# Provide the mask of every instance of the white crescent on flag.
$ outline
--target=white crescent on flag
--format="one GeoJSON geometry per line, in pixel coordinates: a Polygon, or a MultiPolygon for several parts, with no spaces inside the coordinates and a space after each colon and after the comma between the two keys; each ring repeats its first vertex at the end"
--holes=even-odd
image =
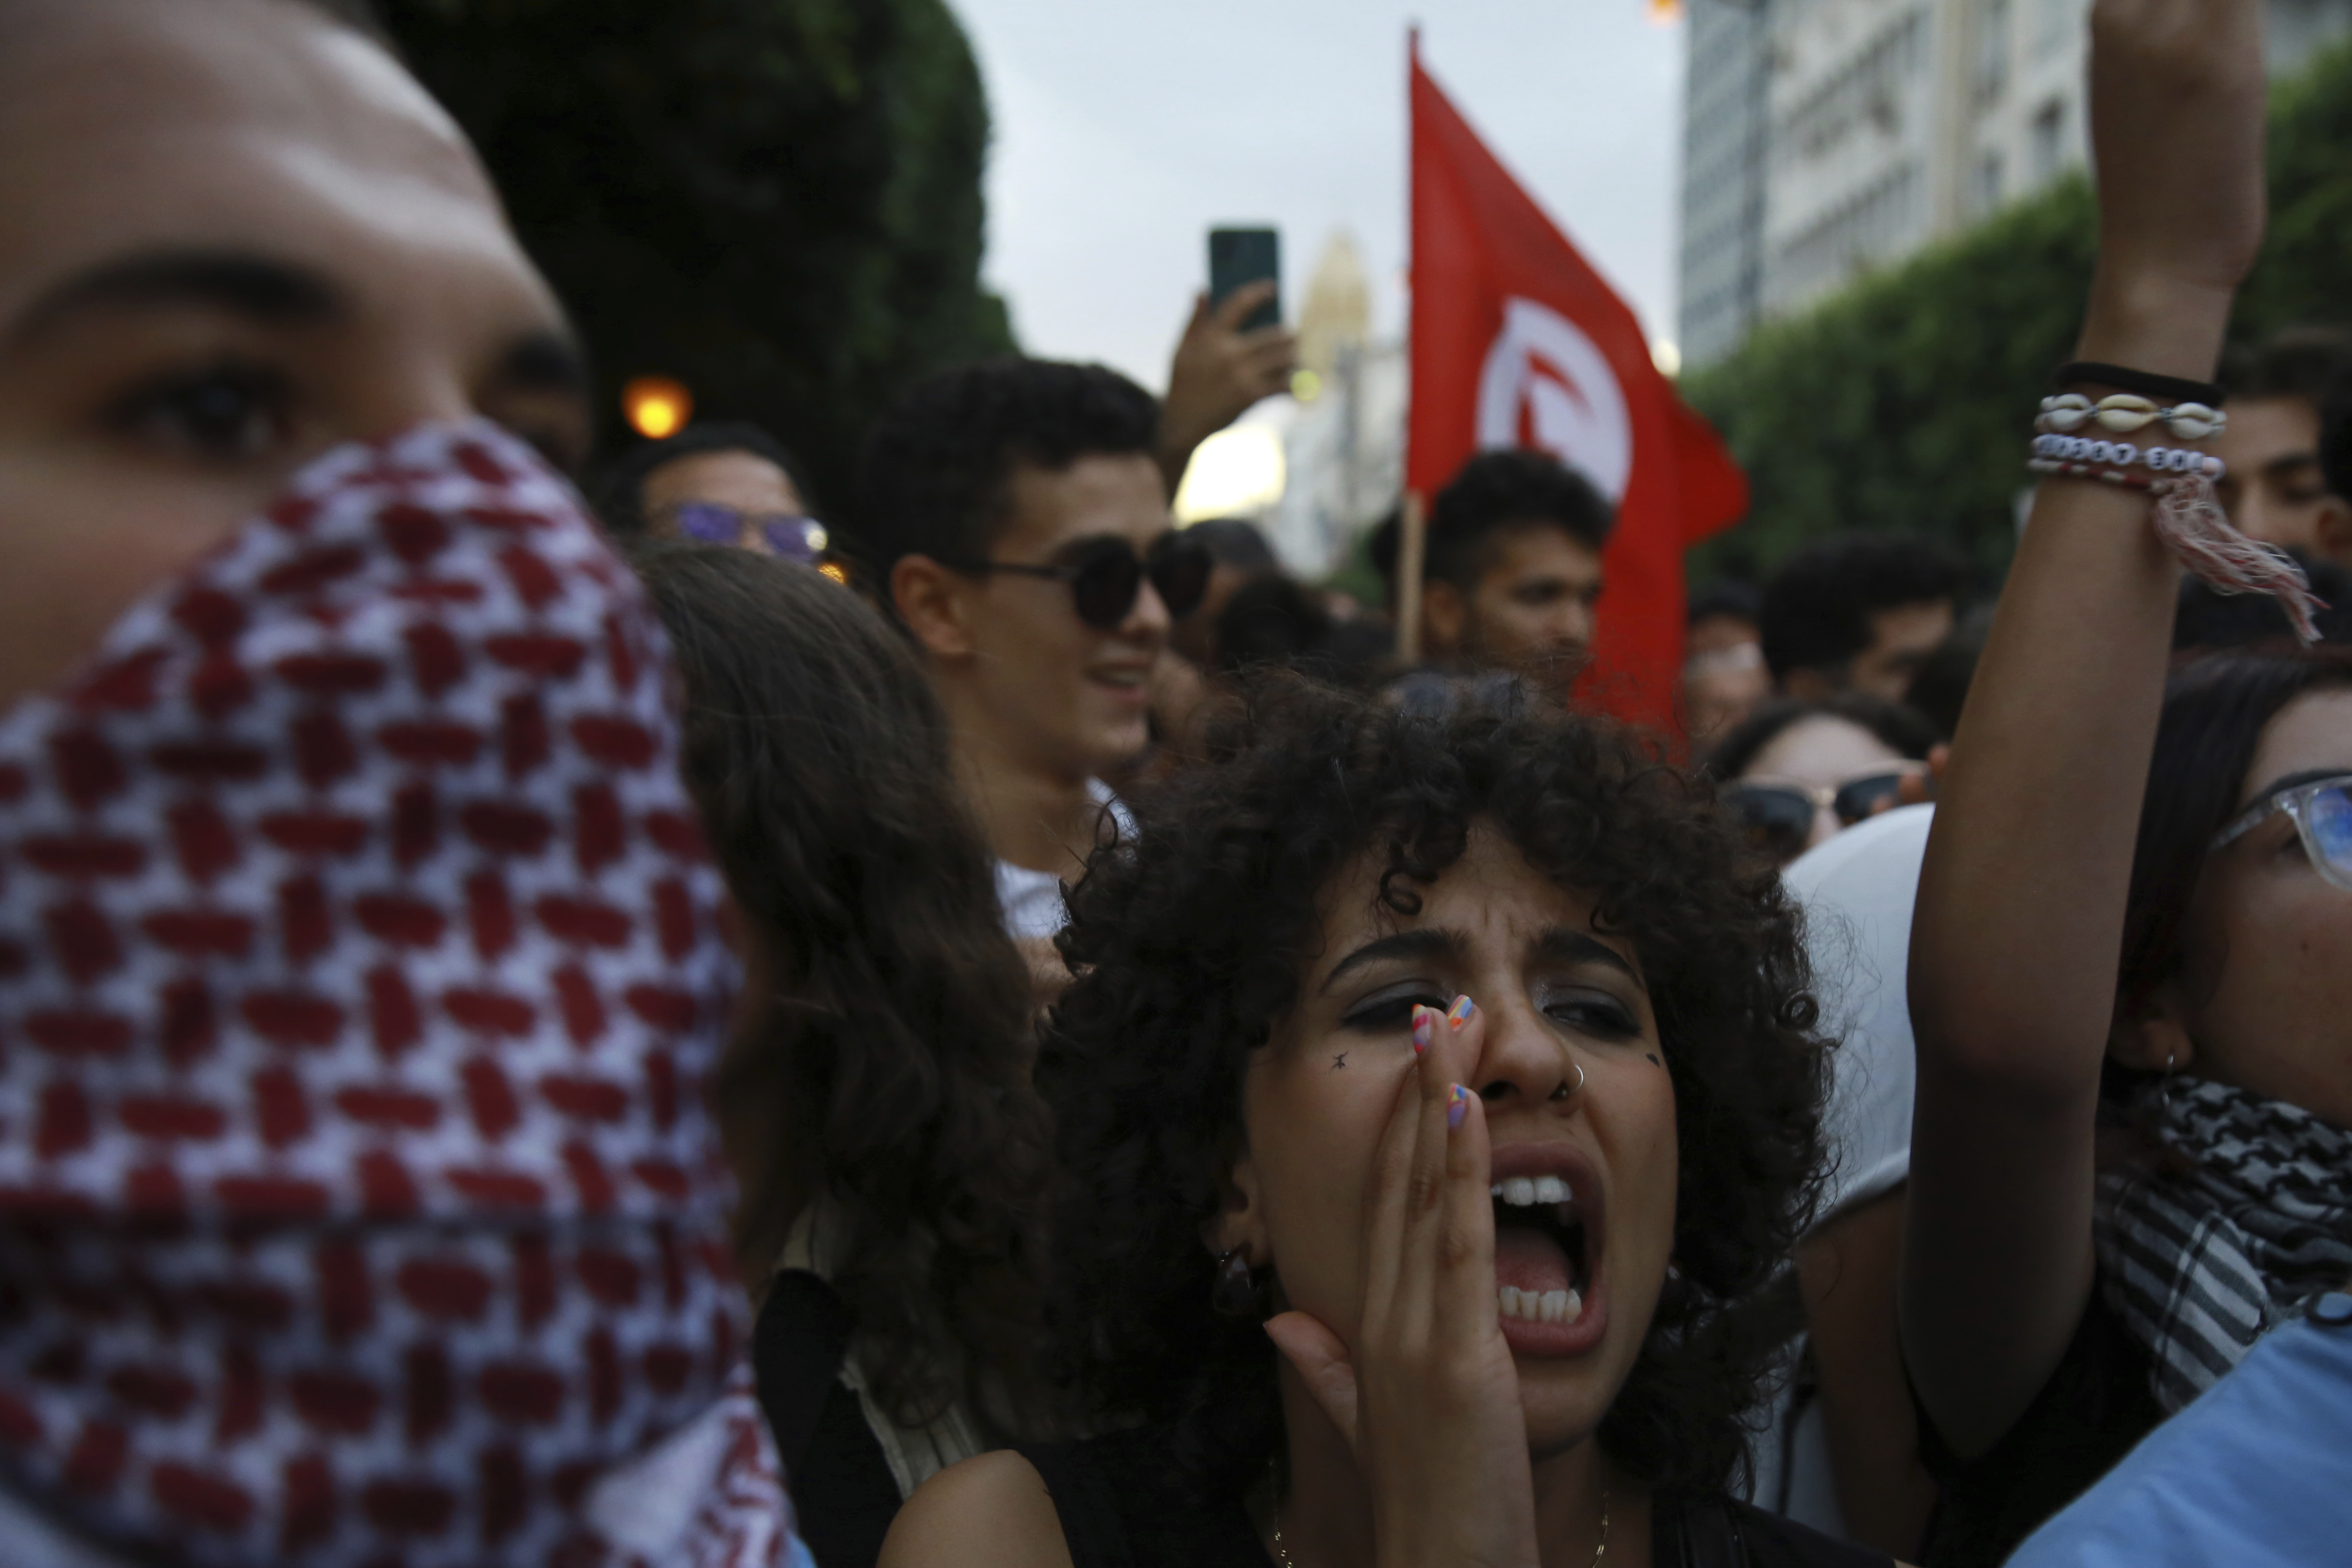
{"type": "Polygon", "coordinates": [[[1622,501],[1633,467],[1633,434],[1624,395],[1605,356],[1584,331],[1546,304],[1515,296],[1507,301],[1503,325],[1487,352],[1480,376],[1476,430],[1481,449],[1532,447],[1551,453],[1589,478],[1612,505],[1622,501]]]}

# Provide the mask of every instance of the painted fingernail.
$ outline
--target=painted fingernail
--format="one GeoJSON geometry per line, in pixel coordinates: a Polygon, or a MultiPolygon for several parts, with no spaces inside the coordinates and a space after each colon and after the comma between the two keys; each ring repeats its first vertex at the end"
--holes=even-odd
{"type": "Polygon", "coordinates": [[[1412,1037],[1416,1058],[1426,1052],[1433,1040],[1434,1023],[1438,1016],[1434,1009],[1416,1005],[1412,1011],[1412,1037]]]}
{"type": "Polygon", "coordinates": [[[1454,1001],[1447,1015],[1451,1026],[1456,1032],[1465,1027],[1477,1010],[1475,1005],[1467,994],[1463,994],[1454,1001]]]}
{"type": "Polygon", "coordinates": [[[1466,1112],[1469,1102],[1469,1093],[1465,1087],[1457,1083],[1452,1088],[1447,1117],[1449,1129],[1458,1129],[1466,1112]]]}

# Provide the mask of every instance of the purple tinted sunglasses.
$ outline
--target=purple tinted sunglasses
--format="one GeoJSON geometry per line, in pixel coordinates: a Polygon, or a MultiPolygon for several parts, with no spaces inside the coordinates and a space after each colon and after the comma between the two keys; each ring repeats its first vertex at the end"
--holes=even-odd
{"type": "Polygon", "coordinates": [[[807,564],[815,564],[829,542],[826,529],[814,518],[787,513],[755,514],[721,503],[688,500],[668,510],[680,534],[700,542],[722,544],[738,544],[751,530],[776,556],[807,564]]]}

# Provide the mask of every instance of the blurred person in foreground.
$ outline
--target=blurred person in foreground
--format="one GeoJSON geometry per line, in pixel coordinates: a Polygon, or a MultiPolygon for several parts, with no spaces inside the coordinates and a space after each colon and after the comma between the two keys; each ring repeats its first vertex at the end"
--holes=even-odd
{"type": "Polygon", "coordinates": [[[2352,370],[2352,332],[2303,326],[2284,331],[2258,346],[2234,348],[2224,354],[2219,379],[2228,394],[2226,426],[2212,439],[2211,449],[2228,467],[2216,487],[2233,523],[2252,539],[2320,554],[2352,567],[2352,502],[2328,486],[2321,461],[2321,404],[2336,379],[2352,370]]]}
{"type": "MultiPolygon", "coordinates": [[[[1940,787],[1917,900],[1908,973],[1917,1081],[1900,1260],[1901,1346],[1922,1413],[1922,1454],[1944,1490],[1925,1552],[1929,1563],[1995,1563],[2172,1414],[2194,1407],[2261,1340],[2352,1276],[2352,662],[2341,649],[2210,654],[2168,673],[2180,568],[2146,494],[2082,478],[2041,481],[1940,787]]],[[[2072,378],[2085,389],[2200,393],[2216,363],[2236,289],[2260,250],[2264,212],[2263,11],[2259,0],[2095,0],[2090,74],[2101,242],[2084,331],[2072,378]]],[[[2202,563],[2243,562],[2231,586],[2264,581],[2201,504],[2202,563]]]]}
{"type": "Polygon", "coordinates": [[[1701,588],[1691,596],[1686,617],[1686,658],[1682,678],[1684,724],[1695,754],[1703,755],[1709,744],[1745,718],[1770,694],[1771,683],[1760,647],[1761,595],[1752,584],[1727,580],[1701,588]]]}
{"type": "Polygon", "coordinates": [[[1925,539],[1897,533],[1864,532],[1842,535],[1810,545],[1785,562],[1765,584],[1759,630],[1763,655],[1777,689],[1797,700],[1818,700],[1850,690],[1894,701],[1903,701],[1916,670],[1953,629],[1963,574],[1958,561],[1942,547],[1925,539]]]}
{"type": "Polygon", "coordinates": [[[682,784],[659,626],[560,477],[588,445],[587,375],[560,308],[517,244],[473,150],[350,6],[275,0],[8,0],[0,8],[0,854],[9,870],[0,917],[0,1534],[9,1563],[782,1563],[788,1511],[740,1352],[746,1320],[725,1241],[730,1188],[700,1093],[738,978],[682,784]]]}
{"type": "MultiPolygon", "coordinates": [[[[1432,502],[1427,526],[1421,626],[1423,656],[1443,668],[1496,669],[1519,675],[1562,704],[1589,658],[1596,606],[1603,589],[1602,554],[1614,521],[1612,509],[1586,478],[1549,454],[1528,450],[1495,450],[1473,456],[1432,502]]],[[[1391,518],[1372,541],[1371,552],[1395,603],[1399,523],[1391,518]]]]}
{"type": "Polygon", "coordinates": [[[1811,704],[1783,700],[1767,703],[1723,738],[1707,761],[1707,772],[1725,781],[1720,798],[1746,826],[1751,845],[1782,865],[1865,819],[1929,793],[1929,756],[1938,739],[1926,721],[1904,706],[1855,691],[1811,704]]]}
{"type": "Polygon", "coordinates": [[[990,858],[956,780],[945,721],[910,648],[868,604],[803,567],[687,542],[656,542],[633,557],[667,627],[685,687],[683,766],[736,908],[750,979],[712,1098],[741,1193],[734,1224],[740,1264],[760,1304],[753,1345],[760,1391],[807,1542],[822,1568],[870,1566],[902,1500],[938,1469],[1013,1439],[1052,1430],[1033,1344],[1044,1321],[1042,1213],[1051,1155],[1045,1109],[1030,1087],[1030,995],[999,909],[990,858]]]}
{"type": "Polygon", "coordinates": [[[628,449],[608,468],[599,490],[599,514],[609,531],[623,540],[673,537],[740,547],[805,563],[816,563],[827,550],[828,533],[814,517],[797,466],[780,442],[758,426],[740,422],[698,423],[662,440],[643,442],[628,449]]]}
{"type": "Polygon", "coordinates": [[[1198,605],[1211,573],[1210,552],[1172,528],[1158,452],[1159,407],[1147,392],[1105,368],[1011,357],[944,373],[907,390],[874,424],[862,455],[860,526],[851,546],[891,616],[913,640],[950,722],[960,774],[993,851],[1007,926],[1017,938],[1048,937],[1064,921],[1061,887],[1120,816],[1102,774],[1128,763],[1146,748],[1151,682],[1173,623],[1198,605]]]}

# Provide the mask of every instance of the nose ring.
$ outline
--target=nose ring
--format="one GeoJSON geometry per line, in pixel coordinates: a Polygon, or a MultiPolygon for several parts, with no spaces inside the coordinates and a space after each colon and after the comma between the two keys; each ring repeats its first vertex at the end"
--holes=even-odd
{"type": "Polygon", "coordinates": [[[1572,1087],[1564,1081],[1557,1087],[1549,1098],[1555,1100],[1564,1100],[1582,1090],[1585,1083],[1585,1071],[1580,1063],[1572,1063],[1576,1069],[1577,1076],[1575,1083],[1572,1087]]]}

